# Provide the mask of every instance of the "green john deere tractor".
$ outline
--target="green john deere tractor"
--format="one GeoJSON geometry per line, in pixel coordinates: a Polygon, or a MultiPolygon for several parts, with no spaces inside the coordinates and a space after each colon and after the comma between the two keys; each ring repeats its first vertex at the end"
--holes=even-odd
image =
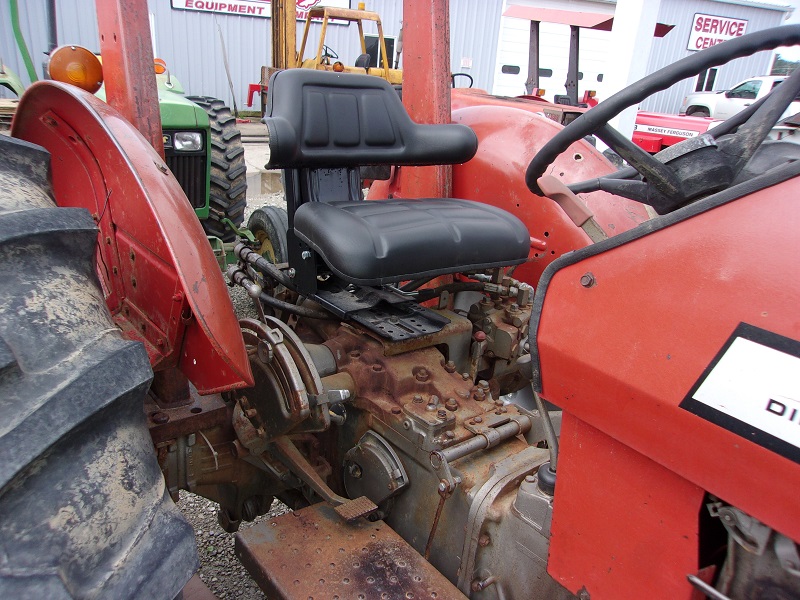
{"type": "MultiPolygon", "coordinates": [[[[246,167],[240,131],[236,128],[236,119],[223,101],[208,96],[187,96],[181,84],[168,70],[162,60],[156,58],[155,69],[166,162],[183,189],[202,224],[207,235],[228,242],[234,241],[243,221],[246,202],[246,167]]],[[[54,79],[77,85],[105,100],[105,87],[100,87],[102,80],[102,68],[99,57],[83,47],[70,45],[58,48],[51,53],[49,61],[49,75],[54,79]]],[[[212,244],[221,256],[223,248],[212,240],[212,244]]]]}
{"type": "Polygon", "coordinates": [[[178,80],[166,71],[157,75],[159,105],[161,116],[166,162],[185,192],[207,234],[228,243],[236,238],[236,232],[243,221],[246,202],[246,166],[240,132],[236,126],[236,119],[223,101],[208,96],[186,96],[178,80]]]}

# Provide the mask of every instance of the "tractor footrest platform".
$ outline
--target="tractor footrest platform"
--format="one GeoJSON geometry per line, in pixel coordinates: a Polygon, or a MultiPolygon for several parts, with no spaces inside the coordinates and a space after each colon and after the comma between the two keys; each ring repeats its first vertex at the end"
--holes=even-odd
{"type": "Polygon", "coordinates": [[[347,523],[327,504],[319,503],[263,522],[236,534],[235,550],[238,557],[268,597],[276,599],[315,598],[404,598],[450,600],[464,600],[465,596],[390,527],[382,521],[370,522],[363,519],[347,523]]]}

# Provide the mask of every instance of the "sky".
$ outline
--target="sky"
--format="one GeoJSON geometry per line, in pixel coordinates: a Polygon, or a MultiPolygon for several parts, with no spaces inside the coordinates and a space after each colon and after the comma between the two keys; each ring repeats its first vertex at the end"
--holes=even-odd
{"type": "MultiPolygon", "coordinates": [[[[786,0],[782,1],[778,0],[767,0],[768,2],[773,4],[790,5],[794,7],[795,9],[791,17],[782,24],[796,24],[800,23],[800,0],[786,0]]],[[[800,46],[796,46],[789,48],[782,48],[776,51],[786,60],[800,61],[800,46]]]]}

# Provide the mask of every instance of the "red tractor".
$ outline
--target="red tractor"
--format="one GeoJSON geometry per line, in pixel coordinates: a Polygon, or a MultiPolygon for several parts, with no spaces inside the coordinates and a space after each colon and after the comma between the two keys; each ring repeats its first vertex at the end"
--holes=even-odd
{"type": "MultiPolygon", "coordinates": [[[[153,82],[145,2],[98,3],[109,105],[65,83],[39,82],[26,91],[0,156],[0,387],[0,530],[0,597],[174,598],[198,567],[192,531],[170,500],[186,489],[219,502],[221,525],[229,532],[262,513],[279,497],[294,511],[237,533],[237,554],[270,598],[790,598],[800,591],[800,537],[798,421],[800,413],[799,164],[794,145],[764,139],[800,87],[800,73],[791,76],[766,99],[715,128],[652,157],[606,125],[611,116],[676,81],[744,54],[800,43],[800,25],[762,31],[698,52],[622,91],[564,127],[510,104],[455,109],[451,123],[421,125],[411,120],[391,86],[380,78],[300,70],[281,71],[270,80],[267,116],[272,166],[283,169],[289,226],[276,217],[268,240],[287,252],[270,263],[257,243],[241,242],[227,277],[257,300],[261,318],[237,321],[222,275],[184,193],[156,150],[160,133],[153,82]],[[433,170],[433,178],[455,198],[412,198],[431,172],[416,167],[452,163],[452,186],[433,170]],[[362,200],[360,166],[391,165],[392,178],[370,192],[384,199],[362,200]],[[594,133],[632,165],[618,173],[582,138],[594,133]]],[[[431,32],[437,11],[413,15],[410,1],[405,16],[431,32]]],[[[405,81],[404,102],[418,101],[405,81]]]]}

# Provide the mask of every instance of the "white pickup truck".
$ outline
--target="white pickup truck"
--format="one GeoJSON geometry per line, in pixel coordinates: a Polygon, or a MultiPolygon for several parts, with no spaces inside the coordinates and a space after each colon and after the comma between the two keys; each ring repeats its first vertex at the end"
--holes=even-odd
{"type": "MultiPolygon", "coordinates": [[[[785,80],[787,76],[765,76],[750,78],[738,84],[729,90],[714,92],[698,92],[690,94],[684,98],[678,114],[700,117],[713,117],[717,119],[727,119],[768,94],[775,87],[785,80]]],[[[796,99],[787,109],[782,117],[786,117],[800,112],[800,100],[796,99]]]]}

